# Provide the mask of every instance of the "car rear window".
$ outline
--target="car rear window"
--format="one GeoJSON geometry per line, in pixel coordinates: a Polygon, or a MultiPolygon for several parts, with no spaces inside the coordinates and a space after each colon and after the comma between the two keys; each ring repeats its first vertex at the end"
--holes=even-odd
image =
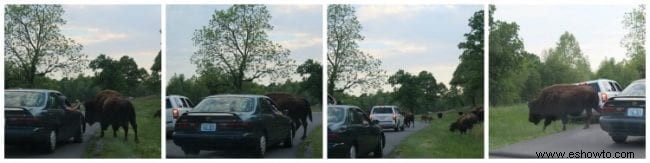
{"type": "Polygon", "coordinates": [[[166,107],[167,109],[171,109],[172,107],[171,103],[169,99],[166,99],[166,107]]]}
{"type": "Polygon", "coordinates": [[[9,91],[5,92],[5,106],[8,107],[41,107],[45,105],[46,97],[46,93],[40,92],[17,91],[16,91],[9,91]]]}
{"type": "Polygon", "coordinates": [[[626,87],[621,94],[623,96],[645,96],[645,83],[643,82],[635,82],[626,87]]]}
{"type": "Polygon", "coordinates": [[[597,82],[593,82],[595,83],[590,83],[589,86],[590,86],[597,92],[601,92],[600,87],[599,87],[597,82]]]}
{"type": "Polygon", "coordinates": [[[393,113],[393,112],[392,108],[388,107],[376,107],[378,108],[374,108],[372,111],[373,114],[391,113],[393,113]]]}
{"type": "Polygon", "coordinates": [[[193,110],[193,112],[251,112],[255,110],[255,103],[253,98],[247,97],[210,97],[212,98],[207,98],[201,101],[193,110]]]}
{"type": "Polygon", "coordinates": [[[344,119],[345,113],[345,109],[344,109],[340,107],[328,107],[328,122],[331,123],[338,123],[342,122],[345,118],[344,119]]]}

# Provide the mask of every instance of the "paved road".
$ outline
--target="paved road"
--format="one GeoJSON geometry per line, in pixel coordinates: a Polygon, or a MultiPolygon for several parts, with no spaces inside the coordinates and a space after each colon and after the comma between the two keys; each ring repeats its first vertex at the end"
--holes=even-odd
{"type": "Polygon", "coordinates": [[[88,140],[100,129],[99,124],[95,124],[87,127],[83,137],[84,142],[80,143],[64,142],[60,142],[56,145],[58,146],[54,153],[49,154],[45,154],[36,150],[30,148],[22,147],[9,147],[5,146],[5,157],[8,158],[81,158],[88,140]]]}
{"type": "MultiPolygon", "coordinates": [[[[296,137],[293,141],[294,146],[291,148],[274,147],[270,147],[267,151],[265,158],[295,158],[297,153],[297,146],[303,141],[299,138],[302,137],[303,129],[301,128],[296,131],[296,137]]],[[[166,152],[167,158],[185,158],[186,156],[183,152],[180,147],[175,145],[171,139],[167,139],[166,144],[166,152]]],[[[234,156],[223,151],[208,151],[202,150],[198,156],[188,156],[186,157],[209,158],[237,157],[239,156],[234,156]]],[[[322,112],[312,112],[313,119],[308,125],[308,133],[314,129],[318,125],[322,124],[322,112]]]]}
{"type": "Polygon", "coordinates": [[[626,144],[616,144],[612,141],[607,132],[603,131],[598,124],[592,124],[589,129],[583,129],[580,127],[555,134],[527,141],[517,143],[489,152],[490,158],[537,158],[536,152],[601,152],[603,151],[612,153],[612,155],[616,152],[634,152],[636,158],[645,158],[645,137],[628,137],[626,144]]]}
{"type": "Polygon", "coordinates": [[[395,132],[394,130],[384,130],[384,133],[386,137],[386,144],[383,150],[383,156],[389,156],[389,155],[401,142],[403,140],[408,136],[424,128],[430,124],[421,123],[420,121],[416,121],[415,124],[415,128],[407,128],[406,127],[404,131],[395,132]]]}

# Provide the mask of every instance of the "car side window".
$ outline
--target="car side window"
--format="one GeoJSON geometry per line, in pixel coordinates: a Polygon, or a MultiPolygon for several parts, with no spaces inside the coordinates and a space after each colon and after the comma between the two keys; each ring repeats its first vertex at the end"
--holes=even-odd
{"type": "Polygon", "coordinates": [[[191,107],[189,108],[194,107],[194,105],[189,99],[185,98],[183,98],[186,102],[188,105],[188,107],[191,107]]]}
{"type": "Polygon", "coordinates": [[[351,110],[352,119],[351,124],[363,124],[362,117],[363,116],[359,114],[358,111],[354,110],[351,110]]]}
{"type": "Polygon", "coordinates": [[[258,105],[260,109],[261,113],[268,114],[269,114],[273,113],[272,108],[272,106],[267,99],[260,98],[258,101],[259,103],[259,105],[258,105]]]}
{"type": "Polygon", "coordinates": [[[50,93],[48,96],[48,109],[62,109],[57,95],[53,93],[50,93]]]}
{"type": "Polygon", "coordinates": [[[371,124],[370,123],[370,121],[368,117],[368,116],[359,110],[355,110],[356,114],[358,114],[358,116],[362,124],[367,125],[371,124]]]}

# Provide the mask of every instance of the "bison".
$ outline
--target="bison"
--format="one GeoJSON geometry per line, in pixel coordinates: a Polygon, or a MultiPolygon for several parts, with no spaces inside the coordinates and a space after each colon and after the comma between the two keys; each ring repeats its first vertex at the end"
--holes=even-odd
{"type": "Polygon", "coordinates": [[[415,127],[415,117],[413,113],[411,112],[405,112],[404,114],[403,112],[405,119],[404,117],[404,122],[406,127],[415,127]]]}
{"type": "Polygon", "coordinates": [[[443,114],[444,113],[440,112],[438,114],[437,112],[437,116],[439,119],[443,118],[443,114]]]}
{"type": "Polygon", "coordinates": [[[590,86],[584,86],[564,84],[558,84],[543,88],[538,97],[529,102],[528,101],[529,115],[529,121],[537,125],[544,118],[544,123],[543,130],[554,121],[560,119],[563,124],[563,130],[566,130],[566,125],[568,121],[568,115],[578,115],[585,111],[587,115],[584,128],[588,128],[591,121],[592,114],[591,109],[595,109],[599,112],[599,98],[596,92],[590,86]]]}
{"type": "Polygon", "coordinates": [[[304,140],[306,138],[308,122],[307,121],[307,117],[312,122],[312,114],[309,102],[303,97],[293,95],[288,93],[279,92],[269,93],[265,95],[270,98],[275,102],[277,107],[283,111],[287,113],[288,116],[292,119],[293,123],[293,134],[295,135],[295,131],[302,126],[304,130],[303,134],[304,135],[300,138],[304,140]]]}
{"type": "Polygon", "coordinates": [[[478,119],[478,121],[482,122],[484,119],[484,110],[482,106],[478,106],[480,107],[477,107],[470,111],[471,113],[476,115],[478,119]]]}
{"type": "Polygon", "coordinates": [[[476,114],[465,114],[461,116],[458,119],[450,125],[450,129],[448,129],[452,132],[456,132],[454,131],[458,129],[461,134],[465,134],[467,130],[471,129],[473,126],[475,124],[479,122],[477,117],[476,114]]]}
{"type": "Polygon", "coordinates": [[[93,125],[95,122],[99,122],[101,127],[101,137],[104,137],[104,131],[110,126],[112,126],[114,132],[113,133],[114,137],[117,137],[117,131],[121,126],[124,130],[124,139],[127,140],[128,130],[128,125],[130,124],[134,131],[135,135],[135,142],[139,142],[137,131],[137,127],[135,109],[133,105],[128,98],[122,96],[119,92],[111,90],[103,90],[96,94],[95,98],[89,101],[84,102],[84,106],[86,109],[86,121],[89,125],[93,125]]]}

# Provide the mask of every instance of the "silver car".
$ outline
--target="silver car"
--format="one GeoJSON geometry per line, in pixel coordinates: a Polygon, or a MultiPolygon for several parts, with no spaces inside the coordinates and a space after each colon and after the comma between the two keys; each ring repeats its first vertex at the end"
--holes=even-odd
{"type": "Polygon", "coordinates": [[[177,119],[183,114],[190,111],[193,108],[194,104],[187,97],[178,95],[168,95],[170,96],[166,96],[166,131],[167,135],[171,135],[171,134],[174,130],[174,126],[177,119]]]}
{"type": "Polygon", "coordinates": [[[404,130],[404,117],[400,112],[399,108],[397,106],[391,105],[387,105],[389,106],[373,106],[370,112],[370,119],[379,121],[378,125],[385,129],[389,129],[391,128],[395,130],[396,131],[404,130]]]}

